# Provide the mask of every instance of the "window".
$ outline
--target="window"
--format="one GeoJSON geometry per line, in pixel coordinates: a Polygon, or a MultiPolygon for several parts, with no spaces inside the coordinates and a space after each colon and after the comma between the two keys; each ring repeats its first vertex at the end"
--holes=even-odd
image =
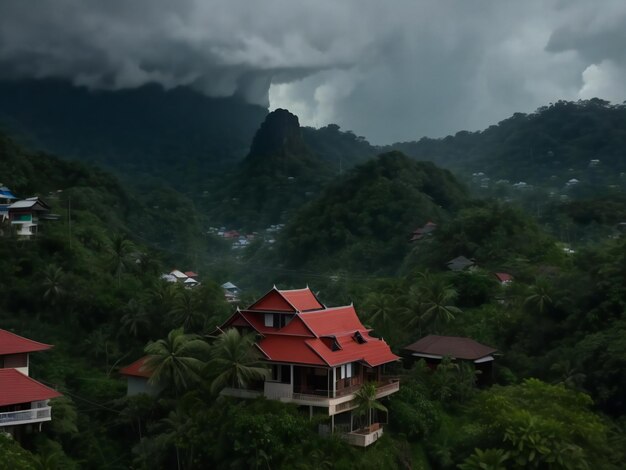
{"type": "Polygon", "coordinates": [[[293,317],[293,315],[280,315],[279,318],[278,324],[279,324],[281,328],[289,324],[291,321],[293,317]]]}
{"type": "Polygon", "coordinates": [[[365,338],[362,335],[358,330],[354,335],[354,337],[357,343],[362,344],[366,342],[365,338]]]}
{"type": "Polygon", "coordinates": [[[291,369],[289,365],[279,365],[273,364],[271,367],[271,382],[278,382],[282,383],[287,384],[291,383],[291,369]]]}
{"type": "Polygon", "coordinates": [[[271,380],[274,381],[280,381],[281,370],[280,366],[276,365],[272,365],[271,368],[271,380]]]}
{"type": "Polygon", "coordinates": [[[349,364],[342,365],[340,368],[340,379],[347,379],[352,377],[353,375],[353,368],[352,363],[347,363],[349,364]]]}
{"type": "Polygon", "coordinates": [[[264,319],[264,323],[265,327],[273,327],[274,325],[274,315],[272,314],[265,314],[264,319]]]}

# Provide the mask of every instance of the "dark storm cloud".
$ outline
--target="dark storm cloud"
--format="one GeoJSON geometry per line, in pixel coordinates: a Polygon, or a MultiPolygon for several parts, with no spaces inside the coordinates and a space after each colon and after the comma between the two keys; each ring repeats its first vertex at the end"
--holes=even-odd
{"type": "Polygon", "coordinates": [[[63,77],[91,87],[126,88],[157,81],[165,86],[191,85],[212,96],[241,95],[255,103],[268,103],[268,89],[271,107],[284,106],[299,114],[305,124],[321,125],[332,121],[378,142],[442,135],[458,130],[483,128],[517,111],[529,111],[556,99],[578,99],[599,95],[616,101],[626,98],[623,86],[626,43],[626,3],[615,0],[603,2],[601,9],[586,0],[474,1],[396,0],[392,3],[369,0],[240,1],[164,0],[101,1],[71,0],[3,0],[0,4],[0,77],[63,77]]]}

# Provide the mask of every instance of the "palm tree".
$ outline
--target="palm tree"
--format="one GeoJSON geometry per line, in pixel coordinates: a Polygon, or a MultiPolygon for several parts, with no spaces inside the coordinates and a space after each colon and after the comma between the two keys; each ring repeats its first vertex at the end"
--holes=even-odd
{"type": "Polygon", "coordinates": [[[200,381],[200,372],[204,364],[203,359],[209,355],[210,346],[198,336],[184,334],[183,328],[179,328],[169,332],[167,338],[151,342],[145,348],[146,354],[150,356],[145,363],[145,368],[153,373],[148,382],[153,385],[157,384],[172,388],[176,393],[186,390],[192,383],[200,381]]]}
{"type": "Polygon", "coordinates": [[[463,312],[457,307],[453,305],[458,293],[451,285],[447,284],[440,278],[434,278],[427,274],[422,274],[423,284],[418,287],[421,295],[422,314],[421,318],[424,322],[428,323],[432,322],[435,332],[439,331],[439,327],[440,323],[447,323],[455,319],[455,314],[459,314],[463,312]]]}
{"type": "Polygon", "coordinates": [[[64,285],[65,279],[65,275],[62,268],[52,265],[47,265],[44,271],[42,284],[45,290],[43,296],[44,300],[49,301],[51,305],[55,305],[58,300],[65,295],[65,290],[64,285]]]}
{"type": "Polygon", "coordinates": [[[355,399],[357,403],[357,414],[367,416],[368,427],[371,426],[372,410],[374,409],[387,412],[387,408],[378,401],[376,397],[376,386],[372,383],[368,383],[363,385],[355,394],[355,399]]]}
{"type": "MultiPolygon", "coordinates": [[[[169,415],[165,418],[161,419],[160,423],[168,430],[165,434],[167,440],[174,446],[176,451],[177,467],[180,470],[181,468],[181,459],[178,441],[185,435],[191,424],[189,415],[179,408],[175,410],[170,411],[169,415]]],[[[190,454],[186,460],[191,461],[191,449],[189,449],[190,454]]]]}
{"type": "Polygon", "coordinates": [[[112,272],[117,276],[118,282],[118,288],[121,284],[121,274],[129,269],[132,259],[131,255],[135,245],[123,235],[118,234],[113,238],[111,247],[110,248],[110,263],[112,272]]]}
{"type": "Polygon", "coordinates": [[[159,318],[163,318],[171,315],[173,307],[174,300],[176,296],[176,285],[160,279],[149,289],[147,297],[150,312],[157,316],[159,318]]]}
{"type": "Polygon", "coordinates": [[[171,316],[175,325],[182,326],[185,332],[199,331],[203,330],[206,325],[207,317],[201,310],[199,307],[194,294],[188,289],[183,289],[176,294],[171,312],[171,316]]]}
{"type": "Polygon", "coordinates": [[[225,387],[244,388],[250,383],[267,377],[268,371],[261,361],[259,355],[254,346],[254,338],[250,335],[241,335],[238,330],[233,328],[222,333],[216,341],[211,350],[211,359],[208,364],[210,370],[215,377],[211,385],[211,390],[214,394],[225,387]]]}
{"type": "Polygon", "coordinates": [[[398,319],[393,317],[392,313],[393,309],[393,302],[392,297],[386,294],[372,293],[366,297],[365,304],[365,310],[368,314],[368,319],[371,324],[386,333],[388,333],[393,321],[398,319]]]}
{"type": "Polygon", "coordinates": [[[544,279],[537,279],[536,283],[529,290],[530,295],[525,298],[524,305],[526,306],[530,306],[537,310],[541,314],[543,314],[546,308],[552,304],[552,300],[549,294],[550,288],[548,282],[544,279]]]}
{"type": "Polygon", "coordinates": [[[138,337],[140,332],[144,332],[150,327],[150,320],[149,315],[146,311],[144,306],[138,299],[131,299],[124,309],[126,313],[121,319],[122,327],[134,337],[138,337]]]}

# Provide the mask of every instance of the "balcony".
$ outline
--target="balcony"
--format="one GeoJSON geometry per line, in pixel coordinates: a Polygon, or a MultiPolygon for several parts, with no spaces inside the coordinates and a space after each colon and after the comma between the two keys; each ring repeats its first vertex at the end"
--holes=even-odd
{"type": "Polygon", "coordinates": [[[0,427],[42,422],[51,420],[51,407],[49,406],[42,407],[25,410],[10,412],[0,413],[0,427]]]}
{"type": "Polygon", "coordinates": [[[371,425],[348,433],[342,434],[340,436],[351,445],[359,447],[366,447],[372,444],[382,437],[383,433],[383,426],[379,423],[375,423],[371,425]]]}
{"type": "MultiPolygon", "coordinates": [[[[301,393],[293,392],[292,384],[285,384],[276,382],[266,381],[263,385],[263,390],[253,390],[230,388],[224,388],[220,394],[240,398],[255,398],[263,395],[267,398],[303,406],[308,406],[328,408],[328,416],[354,409],[358,406],[355,397],[355,393],[361,388],[362,384],[360,384],[345,388],[337,392],[335,398],[327,396],[328,391],[324,390],[319,393],[301,393]]],[[[377,384],[376,393],[376,398],[379,399],[387,396],[399,391],[400,384],[398,379],[394,378],[389,378],[382,382],[377,384]]]]}

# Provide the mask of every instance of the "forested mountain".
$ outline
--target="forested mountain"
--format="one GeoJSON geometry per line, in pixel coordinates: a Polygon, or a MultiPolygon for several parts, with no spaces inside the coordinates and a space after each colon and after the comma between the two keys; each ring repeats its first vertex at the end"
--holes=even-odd
{"type": "Polygon", "coordinates": [[[542,107],[532,114],[518,113],[482,131],[474,132],[462,131],[442,139],[423,138],[419,141],[398,143],[389,146],[421,160],[430,160],[441,166],[467,175],[481,171],[494,182],[498,179],[507,179],[512,183],[521,181],[533,184],[549,184],[562,187],[569,180],[574,178],[594,184],[596,191],[602,186],[614,184],[626,169],[624,150],[626,146],[626,105],[612,105],[597,98],[586,101],[571,102],[561,101],[542,107]],[[598,164],[589,171],[591,160],[599,160],[598,164]]]}
{"type": "Polygon", "coordinates": [[[384,272],[396,267],[409,248],[409,239],[412,231],[431,220],[440,223],[447,219],[467,202],[467,192],[447,170],[441,170],[430,162],[415,162],[397,151],[381,155],[375,159],[356,167],[327,187],[317,199],[297,213],[290,221],[284,232],[279,249],[287,266],[306,267],[325,271],[345,269],[349,271],[384,272]]]}
{"type": "Polygon", "coordinates": [[[269,225],[286,221],[289,213],[302,205],[320,191],[331,178],[333,174],[329,165],[314,154],[304,140],[297,117],[286,110],[278,109],[268,115],[255,135],[247,157],[239,164],[239,168],[229,177],[221,179],[220,187],[216,189],[217,198],[212,213],[220,222],[258,229],[269,225]]]}
{"type": "Polygon", "coordinates": [[[159,178],[183,192],[206,190],[206,179],[214,172],[231,167],[246,155],[252,136],[268,112],[265,108],[248,104],[237,98],[210,98],[189,88],[182,87],[166,90],[157,85],[148,85],[134,89],[114,91],[93,91],[57,80],[32,80],[10,81],[0,81],[0,123],[8,128],[30,147],[71,158],[105,165],[121,174],[137,177],[146,175],[159,178]]]}

